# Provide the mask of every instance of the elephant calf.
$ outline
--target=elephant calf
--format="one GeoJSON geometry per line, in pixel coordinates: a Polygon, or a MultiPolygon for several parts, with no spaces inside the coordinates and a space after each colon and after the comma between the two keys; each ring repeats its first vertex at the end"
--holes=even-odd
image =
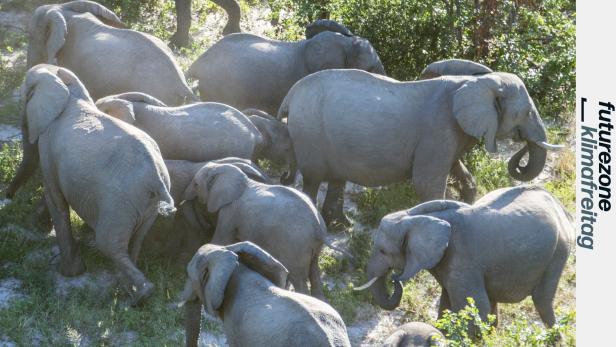
{"type": "Polygon", "coordinates": [[[286,290],[288,272],[283,265],[261,248],[250,242],[240,242],[226,246],[208,244],[201,247],[187,266],[188,278],[180,299],[185,308],[186,345],[196,347],[199,335],[201,307],[203,305],[208,313],[222,319],[229,346],[281,347],[306,346],[350,346],[345,324],[339,314],[328,304],[312,297],[286,290]]]}
{"type": "Polygon", "coordinates": [[[39,160],[44,183],[46,203],[52,218],[60,250],[61,260],[59,270],[64,276],[74,276],[83,272],[85,268],[72,235],[70,221],[69,207],[73,209],[96,233],[96,245],[129,279],[134,290],[133,305],[152,294],[154,286],[136,266],[143,238],[158,215],[169,215],[174,209],[174,202],[169,192],[170,182],[169,175],[157,145],[149,136],[140,130],[106,115],[97,109],[85,88],[73,73],[66,69],[50,65],[38,65],[28,70],[22,92],[22,120],[24,155],[15,180],[25,180],[32,172],[39,160]]]}
{"type": "Polygon", "coordinates": [[[497,314],[497,303],[516,303],[531,295],[536,308],[543,322],[550,327],[556,322],[552,305],[558,283],[569,255],[573,229],[569,216],[557,199],[541,188],[530,186],[494,190],[472,205],[446,200],[437,200],[424,203],[405,211],[395,212],[384,217],[374,237],[372,252],[367,264],[367,270],[374,299],[384,309],[393,309],[398,306],[402,293],[401,281],[409,280],[421,270],[426,269],[436,278],[442,289],[439,312],[448,309],[456,312],[467,305],[467,296],[474,299],[482,319],[486,320],[488,314],[497,314]],[[402,274],[393,276],[395,290],[390,298],[385,285],[386,277],[390,269],[403,269],[402,274]]]}
{"type": "Polygon", "coordinates": [[[412,322],[403,325],[391,334],[385,341],[382,347],[422,347],[445,346],[446,344],[444,335],[439,330],[428,324],[421,322],[412,322]]]}
{"type": "Polygon", "coordinates": [[[110,96],[97,100],[96,105],[100,110],[139,128],[154,138],[158,144],[165,159],[184,160],[199,162],[214,160],[229,157],[237,157],[256,160],[266,158],[278,163],[290,163],[293,153],[292,144],[285,124],[261,111],[255,110],[246,110],[252,114],[250,118],[232,107],[218,103],[198,103],[177,107],[168,107],[160,101],[146,94],[133,92],[110,96]]]}
{"type": "Polygon", "coordinates": [[[262,247],[283,263],[290,271],[289,278],[297,292],[308,293],[307,281],[310,277],[311,292],[315,297],[323,298],[318,259],[323,243],[337,250],[326,241],[326,228],[322,218],[310,200],[299,191],[284,186],[264,184],[251,179],[236,166],[225,164],[208,163],[199,170],[185,191],[184,200],[188,201],[198,198],[201,204],[206,204],[208,213],[218,213],[216,228],[211,243],[222,245],[229,244],[239,241],[251,241],[262,247]]]}

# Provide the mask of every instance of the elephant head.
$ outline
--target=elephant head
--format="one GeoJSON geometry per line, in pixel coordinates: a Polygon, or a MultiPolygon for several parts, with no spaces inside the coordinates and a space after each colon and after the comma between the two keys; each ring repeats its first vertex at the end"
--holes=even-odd
{"type": "Polygon", "coordinates": [[[253,124],[255,125],[262,135],[263,140],[257,149],[256,158],[266,158],[278,164],[283,164],[289,166],[289,172],[283,173],[283,180],[291,176],[290,171],[294,169],[294,148],[289,133],[287,125],[281,121],[263,111],[254,109],[248,109],[241,112],[247,115],[253,124]]]}
{"type": "Polygon", "coordinates": [[[27,55],[27,66],[31,67],[37,64],[42,63],[57,64],[57,55],[64,45],[67,33],[67,20],[75,14],[90,13],[102,23],[119,28],[124,28],[125,26],[117,16],[111,11],[105,7],[95,2],[82,0],[68,2],[60,5],[47,5],[38,7],[35,11],[29,24],[28,32],[29,36],[29,43],[27,55]]]}
{"type": "Polygon", "coordinates": [[[228,158],[219,159],[211,161],[211,163],[222,164],[227,164],[234,165],[247,175],[247,177],[255,181],[267,184],[272,184],[271,178],[266,174],[250,160],[241,158],[233,157],[226,157],[228,158]]]}
{"type": "Polygon", "coordinates": [[[367,276],[372,279],[364,287],[370,287],[373,296],[378,305],[385,309],[395,309],[399,304],[403,291],[401,281],[405,281],[413,277],[421,270],[428,270],[436,266],[441,260],[447,248],[451,232],[449,223],[441,219],[423,215],[409,215],[406,210],[388,215],[383,218],[375,235],[371,255],[368,261],[366,270],[367,276]],[[391,276],[394,283],[394,293],[390,296],[387,291],[386,282],[389,272],[394,269],[402,270],[402,274],[391,276]]]}
{"type": "Polygon", "coordinates": [[[107,96],[96,101],[96,105],[99,110],[113,117],[117,118],[130,124],[135,124],[136,118],[133,103],[143,103],[159,107],[168,107],[163,102],[149,95],[138,92],[130,92],[116,95],[107,96]]]}
{"type": "Polygon", "coordinates": [[[198,197],[200,203],[207,205],[208,212],[215,213],[225,206],[232,203],[242,195],[248,184],[248,177],[239,168],[229,164],[218,164],[210,162],[203,166],[195,175],[192,181],[185,190],[184,196],[184,200],[193,200],[198,197]]]}
{"type": "Polygon", "coordinates": [[[472,61],[461,59],[449,59],[435,62],[428,65],[421,73],[419,79],[428,79],[448,75],[454,75],[458,76],[463,75],[482,75],[494,72],[490,68],[481,64],[472,61]]]}
{"type": "Polygon", "coordinates": [[[187,266],[188,277],[183,291],[180,296],[180,305],[186,304],[186,331],[187,345],[195,346],[199,335],[200,305],[193,305],[198,298],[202,302],[208,313],[216,317],[220,315],[220,310],[224,300],[225,291],[230,280],[240,263],[258,273],[278,287],[286,289],[288,271],[283,265],[261,248],[250,242],[241,242],[226,246],[221,246],[210,244],[206,244],[199,249],[187,266]]]}
{"type": "Polygon", "coordinates": [[[546,129],[538,112],[523,82],[516,75],[498,72],[484,75],[469,79],[463,86],[456,90],[453,99],[453,115],[464,132],[484,142],[487,150],[492,153],[497,152],[497,145],[496,140],[511,138],[516,141],[526,141],[526,146],[509,160],[509,172],[513,178],[523,181],[531,180],[542,171],[546,160],[547,150],[556,150],[562,147],[547,143],[546,129]],[[526,166],[520,166],[520,160],[528,151],[529,157],[526,166]]]}
{"type": "Polygon", "coordinates": [[[376,51],[369,41],[363,38],[352,35],[350,31],[340,24],[329,20],[319,20],[308,26],[306,32],[305,60],[308,73],[311,73],[327,69],[344,68],[365,70],[366,71],[384,75],[385,71],[384,67],[376,51]]]}

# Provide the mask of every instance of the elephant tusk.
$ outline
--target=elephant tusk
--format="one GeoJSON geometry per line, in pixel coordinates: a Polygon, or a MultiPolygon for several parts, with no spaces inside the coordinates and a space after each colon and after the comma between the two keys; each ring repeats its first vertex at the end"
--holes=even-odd
{"type": "Polygon", "coordinates": [[[540,142],[537,142],[537,146],[538,145],[546,150],[559,151],[563,150],[566,146],[562,145],[556,145],[550,144],[544,141],[540,142]]]}
{"type": "Polygon", "coordinates": [[[378,278],[379,277],[374,277],[363,285],[359,287],[352,289],[355,291],[361,291],[366,289],[370,287],[378,278]]]}

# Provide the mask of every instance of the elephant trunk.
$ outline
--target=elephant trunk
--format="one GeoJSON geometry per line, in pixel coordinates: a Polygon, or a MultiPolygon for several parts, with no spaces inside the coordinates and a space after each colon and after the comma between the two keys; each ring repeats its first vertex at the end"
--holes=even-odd
{"type": "Polygon", "coordinates": [[[509,173],[514,179],[522,181],[530,181],[540,174],[545,164],[547,155],[547,150],[536,143],[531,141],[527,141],[527,145],[525,146],[515,154],[511,158],[508,163],[508,169],[509,173]],[[530,154],[526,166],[521,166],[520,163],[527,151],[530,154]]]}
{"type": "Polygon", "coordinates": [[[197,300],[192,300],[184,304],[185,308],[185,324],[186,346],[189,347],[197,347],[200,333],[201,309],[201,303],[197,300]]]}
{"type": "Polygon", "coordinates": [[[38,142],[33,144],[28,141],[28,130],[26,122],[25,107],[26,109],[25,101],[25,97],[22,103],[21,108],[22,130],[21,128],[22,138],[22,149],[23,151],[22,160],[9,186],[6,191],[6,197],[12,199],[17,191],[32,175],[38,166],[38,142]]]}
{"type": "Polygon", "coordinates": [[[223,31],[223,35],[226,35],[234,33],[241,32],[240,26],[241,10],[239,5],[236,0],[211,0],[216,4],[225,10],[228,16],[228,20],[226,25],[223,31]]]}
{"type": "Polygon", "coordinates": [[[283,185],[289,185],[294,183],[296,175],[297,168],[297,164],[296,159],[294,153],[294,151],[291,151],[286,160],[288,165],[288,171],[283,173],[280,180],[283,185]]]}
{"type": "Polygon", "coordinates": [[[394,291],[391,296],[389,295],[386,284],[386,275],[384,275],[379,277],[370,287],[372,295],[377,304],[382,308],[386,310],[392,310],[398,307],[400,303],[403,291],[402,285],[400,281],[394,281],[394,291]]]}

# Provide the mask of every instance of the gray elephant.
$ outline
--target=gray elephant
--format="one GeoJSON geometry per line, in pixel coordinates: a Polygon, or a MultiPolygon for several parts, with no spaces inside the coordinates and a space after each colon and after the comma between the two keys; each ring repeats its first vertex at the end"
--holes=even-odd
{"type": "Polygon", "coordinates": [[[223,102],[239,109],[257,108],[272,114],[276,113],[284,97],[293,84],[305,76],[317,71],[333,68],[355,68],[383,74],[385,71],[376,51],[366,39],[350,35],[348,30],[340,24],[324,26],[327,30],[297,42],[284,42],[244,33],[226,36],[215,44],[194,62],[187,72],[187,76],[198,79],[201,100],[223,102]]]}
{"type": "Polygon", "coordinates": [[[385,341],[382,347],[422,347],[445,346],[446,342],[444,335],[439,330],[428,324],[421,322],[412,322],[403,325],[391,334],[385,341]]]}
{"type": "Polygon", "coordinates": [[[453,76],[476,75],[482,75],[494,72],[493,70],[479,63],[463,59],[448,59],[431,63],[427,67],[423,69],[420,75],[420,79],[429,79],[447,75],[453,76]]]}
{"type": "Polygon", "coordinates": [[[197,103],[176,107],[168,107],[160,101],[143,93],[132,92],[102,98],[96,102],[97,107],[103,112],[129,123],[146,132],[156,140],[165,159],[185,160],[200,162],[229,157],[237,157],[256,160],[266,158],[278,163],[292,162],[293,150],[286,125],[275,118],[256,110],[248,110],[252,113],[250,118],[232,107],[218,103],[197,103]]]}
{"type": "Polygon", "coordinates": [[[114,13],[100,4],[90,1],[73,1],[62,4],[45,5],[36,9],[29,25],[28,68],[40,63],[55,64],[69,69],[79,77],[94,99],[109,95],[132,91],[145,92],[171,105],[178,105],[184,103],[186,99],[192,100],[196,98],[188,86],[180,69],[169,50],[163,42],[153,36],[133,30],[124,29],[124,25],[114,13]]]}
{"type": "Polygon", "coordinates": [[[424,203],[408,210],[392,213],[383,218],[375,235],[371,255],[367,263],[366,272],[370,281],[359,289],[370,286],[374,299],[378,305],[386,309],[393,309],[398,306],[402,295],[402,282],[411,279],[421,270],[428,270],[442,287],[439,315],[446,309],[456,312],[467,306],[467,297],[473,298],[482,319],[487,321],[487,314],[497,315],[497,303],[517,303],[530,295],[543,322],[550,328],[555,322],[553,299],[570,251],[573,229],[571,218],[557,199],[541,188],[531,186],[497,189],[483,197],[473,205],[447,200],[437,200],[424,203]],[[386,287],[386,278],[390,269],[401,269],[403,273],[393,275],[394,293],[389,297],[386,287]]]}
{"type": "Polygon", "coordinates": [[[186,346],[196,347],[199,335],[201,310],[202,304],[210,315],[222,318],[229,346],[279,347],[334,346],[350,346],[345,324],[339,314],[329,305],[312,297],[286,290],[288,270],[282,264],[258,246],[250,242],[239,242],[225,247],[211,244],[204,245],[197,252],[187,267],[188,278],[180,300],[185,307],[186,346]]]}
{"type": "Polygon", "coordinates": [[[561,147],[548,144],[546,130],[535,106],[522,81],[513,74],[497,72],[478,76],[448,76],[422,81],[404,82],[358,70],[337,69],[317,72],[296,83],[285,98],[278,115],[279,119],[288,117],[288,126],[294,149],[297,165],[304,178],[304,190],[314,201],[320,182],[325,181],[329,183],[322,214],[329,225],[334,221],[347,222],[342,212],[342,191],[346,180],[366,186],[382,186],[410,178],[421,201],[443,198],[449,173],[458,170],[460,176],[472,177],[459,159],[480,140],[484,141],[486,149],[492,153],[497,151],[497,139],[512,138],[517,141],[526,141],[526,145],[509,160],[509,172],[513,178],[524,181],[531,180],[541,172],[546,160],[547,149],[556,149],[561,147]],[[520,159],[529,152],[528,164],[522,167],[520,159]]]}
{"type": "MultiPolygon", "coordinates": [[[[171,182],[171,195],[176,203],[177,211],[175,215],[171,232],[167,229],[161,228],[160,232],[148,235],[147,243],[156,243],[161,244],[165,254],[170,257],[177,257],[180,263],[186,263],[200,246],[210,241],[214,233],[214,228],[217,222],[216,213],[209,213],[204,205],[200,204],[197,199],[183,202],[183,196],[186,189],[193,179],[195,175],[207,162],[194,162],[183,160],[165,160],[165,164],[168,170],[171,182]]],[[[249,160],[235,157],[230,157],[211,161],[211,163],[232,165],[238,168],[254,181],[271,184],[272,180],[259,168],[249,160]]]]}
{"type": "Polygon", "coordinates": [[[310,291],[313,296],[324,298],[322,289],[318,259],[323,243],[333,249],[346,253],[331,245],[326,239],[327,230],[321,216],[309,199],[297,190],[285,186],[264,184],[253,180],[235,166],[226,164],[208,163],[199,170],[185,191],[184,200],[198,199],[200,203],[206,205],[209,213],[218,213],[216,227],[211,243],[223,245],[239,241],[251,241],[264,248],[283,263],[290,271],[289,278],[297,292],[308,293],[307,282],[310,278],[310,291]]]}
{"type": "Polygon", "coordinates": [[[38,65],[28,70],[22,90],[22,114],[25,132],[21,135],[32,145],[38,147],[38,155],[31,158],[32,153],[25,153],[22,163],[40,160],[47,206],[51,214],[60,250],[61,259],[59,270],[64,276],[74,276],[83,272],[85,268],[71,231],[69,208],[73,209],[94,231],[97,248],[112,260],[122,273],[128,277],[132,286],[133,304],[137,304],[152,294],[154,286],[136,266],[143,238],[158,215],[168,215],[174,211],[174,202],[169,192],[170,182],[168,173],[157,145],[148,135],[136,128],[112,118],[97,110],[87,91],[74,74],[66,69],[48,65],[38,65]]]}
{"type": "MultiPolygon", "coordinates": [[[[192,17],[191,4],[192,0],[175,0],[175,5],[177,17],[177,24],[176,31],[170,39],[170,45],[177,47],[187,47],[190,43],[190,37],[189,33],[191,25],[191,15],[192,17]]],[[[223,29],[223,35],[227,35],[233,33],[240,32],[240,25],[241,12],[239,4],[236,0],[210,0],[214,3],[224,9],[227,14],[228,18],[226,26],[223,29]]]]}

